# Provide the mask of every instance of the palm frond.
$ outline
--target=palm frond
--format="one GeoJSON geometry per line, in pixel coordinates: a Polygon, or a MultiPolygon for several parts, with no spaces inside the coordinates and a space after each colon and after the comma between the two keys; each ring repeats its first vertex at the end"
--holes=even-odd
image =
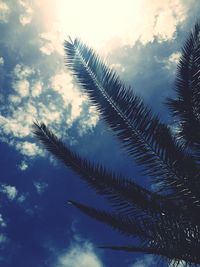
{"type": "MultiPolygon", "coordinates": [[[[115,214],[99,210],[79,203],[71,200],[69,200],[68,203],[73,205],[87,215],[97,220],[107,224],[116,230],[123,234],[132,236],[139,237],[140,242],[144,242],[149,247],[132,247],[132,251],[138,251],[145,252],[151,254],[155,254],[167,257],[172,259],[181,260],[186,260],[194,263],[198,261],[199,263],[200,257],[196,255],[198,255],[198,251],[200,248],[200,244],[198,241],[194,247],[194,242],[193,232],[190,236],[188,232],[185,232],[185,228],[181,226],[181,222],[178,224],[173,222],[173,219],[170,223],[163,220],[153,221],[140,218],[135,219],[135,218],[128,216],[122,216],[119,214],[115,214]],[[193,244],[191,247],[191,243],[193,244]]],[[[127,250],[131,251],[131,247],[123,247],[123,250],[127,250]]],[[[109,247],[113,249],[119,250],[119,247],[113,246],[109,247]]],[[[194,237],[196,241],[197,239],[198,235],[194,237]]]]}
{"type": "Polygon", "coordinates": [[[87,160],[82,158],[63,144],[63,142],[56,137],[43,123],[34,123],[34,133],[43,144],[47,150],[49,150],[56,158],[60,160],[68,167],[69,167],[81,177],[84,182],[97,192],[96,193],[106,197],[119,212],[136,216],[163,216],[162,213],[169,214],[171,216],[177,216],[182,206],[177,205],[175,202],[167,200],[161,196],[146,189],[127,178],[117,175],[112,172],[108,172],[103,166],[92,163],[87,160]]]}
{"type": "Polygon", "coordinates": [[[127,89],[116,74],[105,65],[94,52],[94,51],[76,39],[73,41],[65,42],[65,48],[67,55],[67,65],[89,96],[92,104],[96,106],[102,116],[107,123],[113,130],[122,142],[129,154],[134,156],[138,164],[144,167],[145,174],[153,176],[155,181],[161,182],[162,186],[161,191],[167,192],[167,190],[172,190],[176,196],[180,196],[192,202],[195,206],[200,203],[199,193],[199,189],[193,185],[192,178],[200,174],[192,157],[184,153],[182,147],[177,144],[172,136],[168,127],[159,120],[143,102],[140,98],[134,95],[131,88],[127,89]]]}
{"type": "Polygon", "coordinates": [[[200,64],[200,24],[197,23],[188,38],[182,50],[182,55],[179,62],[178,66],[176,84],[176,89],[177,99],[168,99],[167,104],[172,112],[173,116],[177,118],[180,126],[179,132],[179,136],[185,141],[186,145],[195,150],[199,159],[200,159],[200,72],[199,68],[200,64]]]}
{"type": "Polygon", "coordinates": [[[176,250],[169,251],[169,249],[163,248],[162,249],[155,246],[151,246],[151,244],[146,244],[148,245],[138,246],[132,246],[134,245],[126,246],[100,246],[98,247],[104,249],[109,249],[117,251],[121,251],[133,253],[134,252],[146,254],[151,254],[159,256],[165,257],[165,260],[169,262],[169,266],[177,267],[182,263],[186,264],[189,266],[197,266],[199,265],[200,257],[192,255],[193,254],[181,254],[181,248],[180,251],[176,250]]]}
{"type": "Polygon", "coordinates": [[[110,226],[114,229],[119,231],[122,235],[123,234],[130,236],[138,237],[141,239],[148,239],[152,238],[152,232],[147,230],[150,228],[146,229],[147,222],[141,218],[139,218],[135,219],[129,216],[123,216],[117,213],[113,213],[100,210],[93,208],[71,200],[68,200],[68,204],[70,204],[77,208],[90,217],[106,224],[110,226]]]}

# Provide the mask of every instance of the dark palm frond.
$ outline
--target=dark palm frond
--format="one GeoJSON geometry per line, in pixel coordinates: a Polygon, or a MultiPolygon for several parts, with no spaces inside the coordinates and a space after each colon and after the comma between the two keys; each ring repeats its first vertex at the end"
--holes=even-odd
{"type": "Polygon", "coordinates": [[[133,245],[127,246],[99,246],[99,248],[105,249],[109,249],[117,251],[122,251],[129,252],[133,253],[134,252],[146,254],[153,254],[159,256],[165,257],[166,262],[169,262],[170,266],[176,267],[180,266],[179,264],[183,263],[184,265],[186,264],[189,266],[198,266],[199,264],[200,257],[199,256],[195,256],[189,253],[181,254],[181,249],[180,251],[174,250],[170,251],[166,249],[161,249],[157,247],[150,244],[147,245],[149,246],[131,246],[133,245]],[[174,260],[170,259],[170,258],[173,254],[174,260]]]}
{"type": "Polygon", "coordinates": [[[182,55],[179,62],[178,66],[176,83],[176,87],[177,99],[168,99],[167,104],[172,112],[173,116],[177,117],[180,127],[179,132],[179,136],[185,140],[186,144],[193,149],[196,150],[198,158],[200,159],[200,68],[199,70],[200,62],[200,25],[198,22],[194,28],[187,40],[182,50],[182,55]]]}
{"type": "Polygon", "coordinates": [[[153,216],[162,216],[163,213],[173,216],[178,215],[181,207],[174,202],[167,200],[161,196],[146,189],[140,186],[129,179],[107,171],[102,165],[96,165],[81,157],[64,145],[62,141],[57,138],[43,123],[34,123],[34,133],[47,149],[58,159],[62,161],[65,165],[73,170],[92,188],[99,194],[106,196],[113,206],[117,208],[121,212],[134,215],[135,216],[142,216],[146,215],[153,216]]]}
{"type": "Polygon", "coordinates": [[[144,167],[145,173],[154,177],[154,179],[162,184],[161,191],[173,190],[176,196],[180,196],[189,199],[188,203],[193,203],[193,205],[198,206],[200,202],[200,192],[199,187],[194,186],[192,178],[199,175],[198,169],[192,157],[184,153],[183,149],[174,140],[169,129],[165,124],[161,123],[157,117],[153,115],[150,109],[144,105],[143,101],[138,97],[134,95],[131,88],[127,90],[116,74],[106,66],[92,50],[76,39],[74,42],[72,41],[65,42],[65,48],[67,55],[67,65],[89,96],[91,101],[97,108],[105,120],[117,135],[130,154],[134,156],[137,162],[144,167]]]}
{"type": "Polygon", "coordinates": [[[87,215],[110,226],[121,233],[130,236],[137,236],[141,239],[151,239],[153,234],[149,229],[150,228],[146,229],[147,222],[141,218],[136,219],[132,217],[128,216],[122,216],[121,214],[108,212],[89,207],[87,206],[71,200],[68,200],[68,204],[72,204],[72,205],[80,210],[87,215]]]}
{"type": "MultiPolygon", "coordinates": [[[[140,218],[135,219],[135,218],[128,216],[122,216],[119,214],[115,214],[95,209],[79,203],[74,201],[69,200],[68,203],[71,204],[89,216],[97,220],[107,224],[116,230],[123,234],[133,236],[138,236],[140,240],[144,240],[145,247],[138,246],[139,247],[132,247],[132,251],[139,251],[148,253],[153,254],[160,255],[170,258],[168,259],[186,260],[194,263],[200,260],[200,256],[197,256],[200,248],[200,242],[197,242],[196,246],[192,245],[191,247],[192,236],[194,232],[190,236],[181,225],[181,221],[180,224],[174,224],[172,219],[171,223],[163,221],[154,221],[154,222],[140,218]]],[[[106,248],[118,249],[119,251],[119,247],[112,246],[106,248]]],[[[123,246],[123,250],[126,250],[126,249],[123,246]]],[[[122,246],[120,248],[122,251],[122,246]]],[[[198,236],[194,237],[197,238],[198,236]]]]}

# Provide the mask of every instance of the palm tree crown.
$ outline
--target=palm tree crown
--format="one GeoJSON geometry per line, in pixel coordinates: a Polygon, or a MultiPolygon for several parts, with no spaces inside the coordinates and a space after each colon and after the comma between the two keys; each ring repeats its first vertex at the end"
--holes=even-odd
{"type": "Polygon", "coordinates": [[[71,200],[68,201],[81,211],[94,218],[111,226],[123,234],[139,238],[140,243],[129,246],[104,246],[104,248],[134,252],[142,252],[148,254],[155,254],[175,265],[184,260],[190,266],[200,264],[200,168],[199,164],[200,158],[200,24],[197,23],[188,38],[182,50],[182,54],[178,66],[176,82],[176,99],[167,99],[167,104],[178,124],[178,131],[172,133],[168,125],[160,121],[159,117],[153,113],[140,97],[136,96],[132,88],[127,88],[114,71],[107,67],[95,53],[78,39],[66,41],[65,46],[67,66],[72,72],[104,120],[121,142],[122,146],[127,152],[142,168],[145,175],[152,177],[152,181],[158,189],[155,193],[135,183],[133,177],[128,178],[109,171],[103,166],[82,158],[68,147],[49,130],[44,123],[34,123],[34,134],[52,154],[73,170],[98,194],[105,196],[113,207],[113,212],[96,209],[71,200]]]}

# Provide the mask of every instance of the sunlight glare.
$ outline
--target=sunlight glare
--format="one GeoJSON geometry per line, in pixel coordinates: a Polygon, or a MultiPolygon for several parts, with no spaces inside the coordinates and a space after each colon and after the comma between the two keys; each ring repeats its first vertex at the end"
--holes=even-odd
{"type": "Polygon", "coordinates": [[[139,18],[141,13],[141,9],[143,0],[138,1],[138,0],[133,1],[131,0],[122,1],[108,0],[110,1],[104,0],[99,1],[97,0],[59,0],[56,4],[57,10],[56,12],[57,22],[60,27],[60,31],[64,34],[65,38],[68,36],[74,37],[78,37],[91,44],[93,47],[98,48],[105,47],[105,45],[109,46],[109,44],[115,46],[114,42],[127,42],[123,39],[126,35],[126,38],[130,38],[130,34],[134,35],[133,34],[134,30],[134,24],[139,18]]]}

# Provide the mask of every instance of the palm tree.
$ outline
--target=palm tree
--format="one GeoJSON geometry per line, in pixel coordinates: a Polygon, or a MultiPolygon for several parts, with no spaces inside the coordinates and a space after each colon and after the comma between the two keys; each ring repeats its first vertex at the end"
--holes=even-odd
{"type": "Polygon", "coordinates": [[[134,182],[134,178],[125,177],[109,171],[103,166],[82,158],[68,147],[49,130],[44,123],[34,123],[34,134],[53,155],[71,169],[98,194],[105,196],[112,205],[113,211],[100,210],[69,199],[71,204],[89,216],[109,225],[124,234],[138,239],[133,245],[121,246],[108,245],[102,247],[117,250],[123,250],[129,252],[139,252],[156,255],[176,266],[182,261],[191,266],[200,265],[200,168],[199,164],[200,158],[200,24],[197,23],[188,38],[182,50],[182,55],[178,65],[176,83],[176,99],[167,99],[167,104],[177,122],[178,129],[175,133],[153,113],[140,97],[136,96],[132,88],[126,88],[114,71],[107,67],[95,53],[78,39],[66,41],[65,46],[67,66],[89,97],[91,102],[97,109],[104,120],[121,142],[122,146],[127,152],[142,168],[143,174],[152,177],[152,181],[156,186],[157,190],[153,192],[142,187],[134,182]]]}

